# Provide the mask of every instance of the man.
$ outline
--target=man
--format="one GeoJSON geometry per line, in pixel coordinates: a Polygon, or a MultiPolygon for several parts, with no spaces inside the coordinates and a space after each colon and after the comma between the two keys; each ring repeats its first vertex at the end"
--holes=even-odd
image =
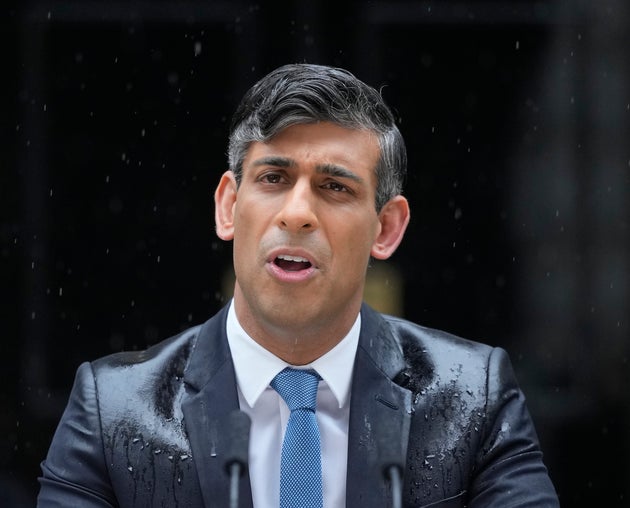
{"type": "MultiPolygon", "coordinates": [[[[231,431],[228,415],[238,408],[251,418],[248,471],[239,483],[240,505],[264,508],[281,506],[384,507],[396,502],[401,491],[403,506],[476,507],[556,507],[557,499],[543,462],[534,428],[505,352],[374,312],[361,301],[369,258],[386,259],[397,249],[409,220],[409,206],[400,189],[406,170],[405,146],[391,114],[378,93],[344,70],[312,65],[288,65],[271,72],[248,91],[234,116],[229,145],[229,170],[222,175],[215,194],[216,231],[221,240],[232,241],[236,279],[233,301],[207,322],[141,352],[119,353],[82,366],[43,468],[38,506],[127,507],[172,506],[193,507],[228,506],[230,481],[224,469],[231,431]],[[297,408],[309,419],[309,439],[315,434],[313,478],[310,465],[287,487],[292,468],[285,465],[296,458],[283,437],[297,432],[279,380],[286,371],[313,380],[316,408],[297,408]],[[396,470],[403,474],[403,490],[398,489],[396,470]]],[[[292,467],[299,468],[312,457],[302,449],[292,467]]]]}

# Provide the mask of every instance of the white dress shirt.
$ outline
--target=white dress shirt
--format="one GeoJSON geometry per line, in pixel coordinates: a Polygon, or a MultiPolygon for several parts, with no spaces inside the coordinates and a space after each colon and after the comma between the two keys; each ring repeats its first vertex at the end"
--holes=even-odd
{"type": "Polygon", "coordinates": [[[249,470],[254,508],[277,508],[279,504],[280,463],[282,443],[290,412],[285,402],[269,384],[278,373],[288,366],[301,369],[315,369],[322,379],[318,387],[316,415],[321,437],[323,488],[323,508],[345,508],[350,391],[353,367],[360,333],[360,313],[346,337],[331,350],[310,364],[303,366],[291,366],[255,342],[244,330],[239,323],[232,302],[227,317],[227,336],[235,369],[240,409],[249,415],[252,420],[249,449],[249,470]]]}

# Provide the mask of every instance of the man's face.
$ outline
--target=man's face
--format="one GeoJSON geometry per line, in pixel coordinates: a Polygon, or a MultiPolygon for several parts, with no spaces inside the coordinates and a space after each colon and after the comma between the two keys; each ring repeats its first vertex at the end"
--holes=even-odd
{"type": "Polygon", "coordinates": [[[370,254],[385,258],[374,247],[382,228],[381,219],[375,210],[376,164],[380,153],[376,136],[368,131],[346,129],[331,123],[291,125],[266,143],[255,142],[250,145],[243,164],[242,180],[237,191],[232,172],[225,173],[217,191],[217,207],[223,206],[227,220],[217,219],[217,231],[222,238],[234,240],[234,265],[236,276],[235,301],[238,317],[250,329],[262,327],[267,330],[302,332],[306,336],[312,331],[353,323],[360,307],[365,276],[370,254]]]}

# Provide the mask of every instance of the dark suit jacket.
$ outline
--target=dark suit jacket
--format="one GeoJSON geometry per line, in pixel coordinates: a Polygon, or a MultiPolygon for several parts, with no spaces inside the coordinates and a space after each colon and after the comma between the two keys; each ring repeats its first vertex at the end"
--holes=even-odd
{"type": "MultiPolygon", "coordinates": [[[[505,351],[376,313],[364,304],[360,339],[354,367],[350,416],[347,483],[347,507],[382,508],[390,505],[390,493],[378,458],[383,434],[392,444],[385,455],[400,455],[404,468],[404,507],[556,507],[559,503],[543,462],[534,428],[505,351]]],[[[141,352],[118,353],[80,366],[67,407],[43,465],[38,507],[228,507],[229,484],[222,458],[226,448],[226,416],[238,407],[235,376],[225,331],[226,312],[225,308],[207,322],[141,352]]],[[[240,482],[241,507],[252,507],[249,477],[240,482]]]]}

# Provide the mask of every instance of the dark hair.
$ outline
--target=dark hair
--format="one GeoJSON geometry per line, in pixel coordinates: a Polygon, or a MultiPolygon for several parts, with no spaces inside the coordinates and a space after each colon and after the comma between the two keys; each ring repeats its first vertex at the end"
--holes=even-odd
{"type": "Polygon", "coordinates": [[[391,112],[378,91],[362,82],[349,72],[343,69],[311,64],[289,64],[274,70],[251,87],[243,98],[233,117],[230,131],[228,155],[230,169],[234,172],[237,183],[241,182],[243,161],[250,143],[254,141],[265,142],[290,125],[328,121],[346,128],[372,130],[377,136],[380,149],[380,157],[375,169],[377,178],[376,201],[375,205],[378,212],[389,199],[401,193],[407,161],[405,144],[391,112]]]}

